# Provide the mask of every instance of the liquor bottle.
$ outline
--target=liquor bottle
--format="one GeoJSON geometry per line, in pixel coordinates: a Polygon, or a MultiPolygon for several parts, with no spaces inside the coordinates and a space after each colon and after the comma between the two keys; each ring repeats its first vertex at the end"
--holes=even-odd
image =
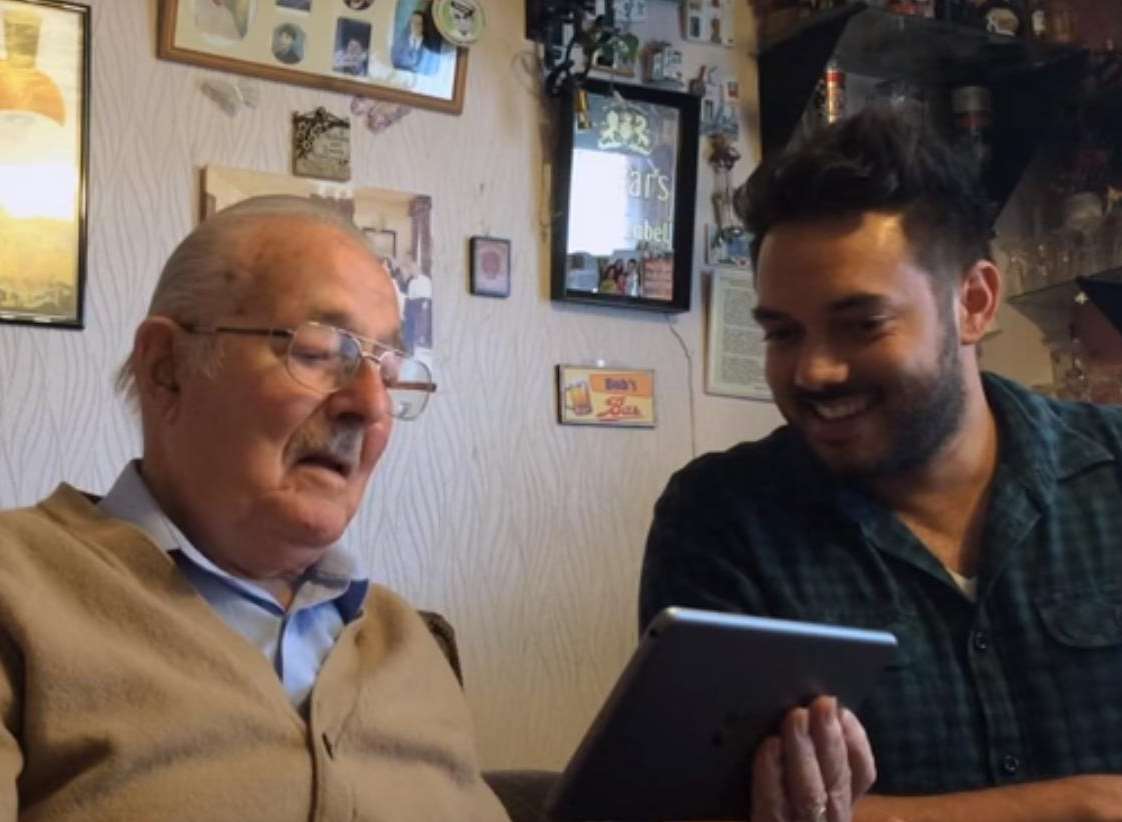
{"type": "Polygon", "coordinates": [[[36,67],[41,21],[40,15],[28,10],[10,9],[4,13],[3,20],[7,57],[0,62],[0,110],[28,111],[37,113],[56,121],[61,125],[65,125],[65,109],[61,92],[53,80],[36,67]]]}
{"type": "Polygon", "coordinates": [[[1030,0],[1027,4],[1027,22],[1025,34],[1028,38],[1037,41],[1050,40],[1048,6],[1047,0],[1030,0]]]}

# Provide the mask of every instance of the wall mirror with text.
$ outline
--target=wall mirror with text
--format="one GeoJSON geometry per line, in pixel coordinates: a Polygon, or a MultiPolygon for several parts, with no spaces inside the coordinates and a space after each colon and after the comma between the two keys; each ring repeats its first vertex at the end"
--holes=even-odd
{"type": "Polygon", "coordinates": [[[689,310],[690,299],[700,99],[684,93],[588,80],[580,91],[562,97],[557,153],[554,162],[553,196],[552,299],[671,312],[689,310]]]}

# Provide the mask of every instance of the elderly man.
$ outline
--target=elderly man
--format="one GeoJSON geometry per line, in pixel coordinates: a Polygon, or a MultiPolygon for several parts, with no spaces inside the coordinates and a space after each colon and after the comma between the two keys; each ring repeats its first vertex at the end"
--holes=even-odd
{"type": "MultiPolygon", "coordinates": [[[[297,198],[268,197],[246,201],[203,222],[169,257],[119,383],[139,401],[144,458],[125,467],[112,489],[100,500],[64,484],[38,506],[0,515],[0,820],[351,820],[501,822],[506,814],[479,774],[469,714],[453,672],[420,616],[393,593],[362,578],[339,543],[389,438],[394,420],[420,415],[432,388],[427,368],[399,352],[397,298],[387,273],[355,227],[326,207],[297,198]]],[[[789,751],[797,766],[784,766],[781,743],[758,770],[760,802],[823,795],[823,772],[863,791],[871,777],[868,749],[857,728],[828,703],[792,715],[789,751]]]]}

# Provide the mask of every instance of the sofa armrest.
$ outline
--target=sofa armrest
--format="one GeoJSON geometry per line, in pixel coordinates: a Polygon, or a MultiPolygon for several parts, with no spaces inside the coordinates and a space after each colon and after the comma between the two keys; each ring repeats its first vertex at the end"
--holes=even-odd
{"type": "Polygon", "coordinates": [[[497,770],[483,772],[484,779],[500,799],[512,822],[549,822],[545,811],[545,800],[559,776],[559,772],[538,770],[497,770]]]}

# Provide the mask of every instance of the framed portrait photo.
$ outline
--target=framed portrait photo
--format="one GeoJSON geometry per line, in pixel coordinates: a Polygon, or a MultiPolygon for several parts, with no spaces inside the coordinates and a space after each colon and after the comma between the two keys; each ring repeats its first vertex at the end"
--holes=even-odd
{"type": "Polygon", "coordinates": [[[635,86],[615,85],[590,80],[583,83],[587,104],[580,117],[572,95],[563,96],[557,154],[554,160],[551,295],[556,300],[671,312],[688,310],[690,303],[698,139],[699,99],[691,94],[635,86]]]}
{"type": "Polygon", "coordinates": [[[90,15],[88,6],[57,0],[0,0],[0,321],[82,329],[86,255],[86,191],[89,123],[90,15]]]}
{"type": "Polygon", "coordinates": [[[449,45],[437,31],[430,13],[430,0],[188,0],[160,0],[157,53],[161,58],[343,93],[389,100],[394,102],[456,114],[461,113],[466,82],[466,50],[449,45]]]}
{"type": "Polygon", "coordinates": [[[482,236],[470,237],[470,290],[472,294],[504,298],[509,296],[511,284],[511,263],[510,244],[508,240],[482,236]]]}

